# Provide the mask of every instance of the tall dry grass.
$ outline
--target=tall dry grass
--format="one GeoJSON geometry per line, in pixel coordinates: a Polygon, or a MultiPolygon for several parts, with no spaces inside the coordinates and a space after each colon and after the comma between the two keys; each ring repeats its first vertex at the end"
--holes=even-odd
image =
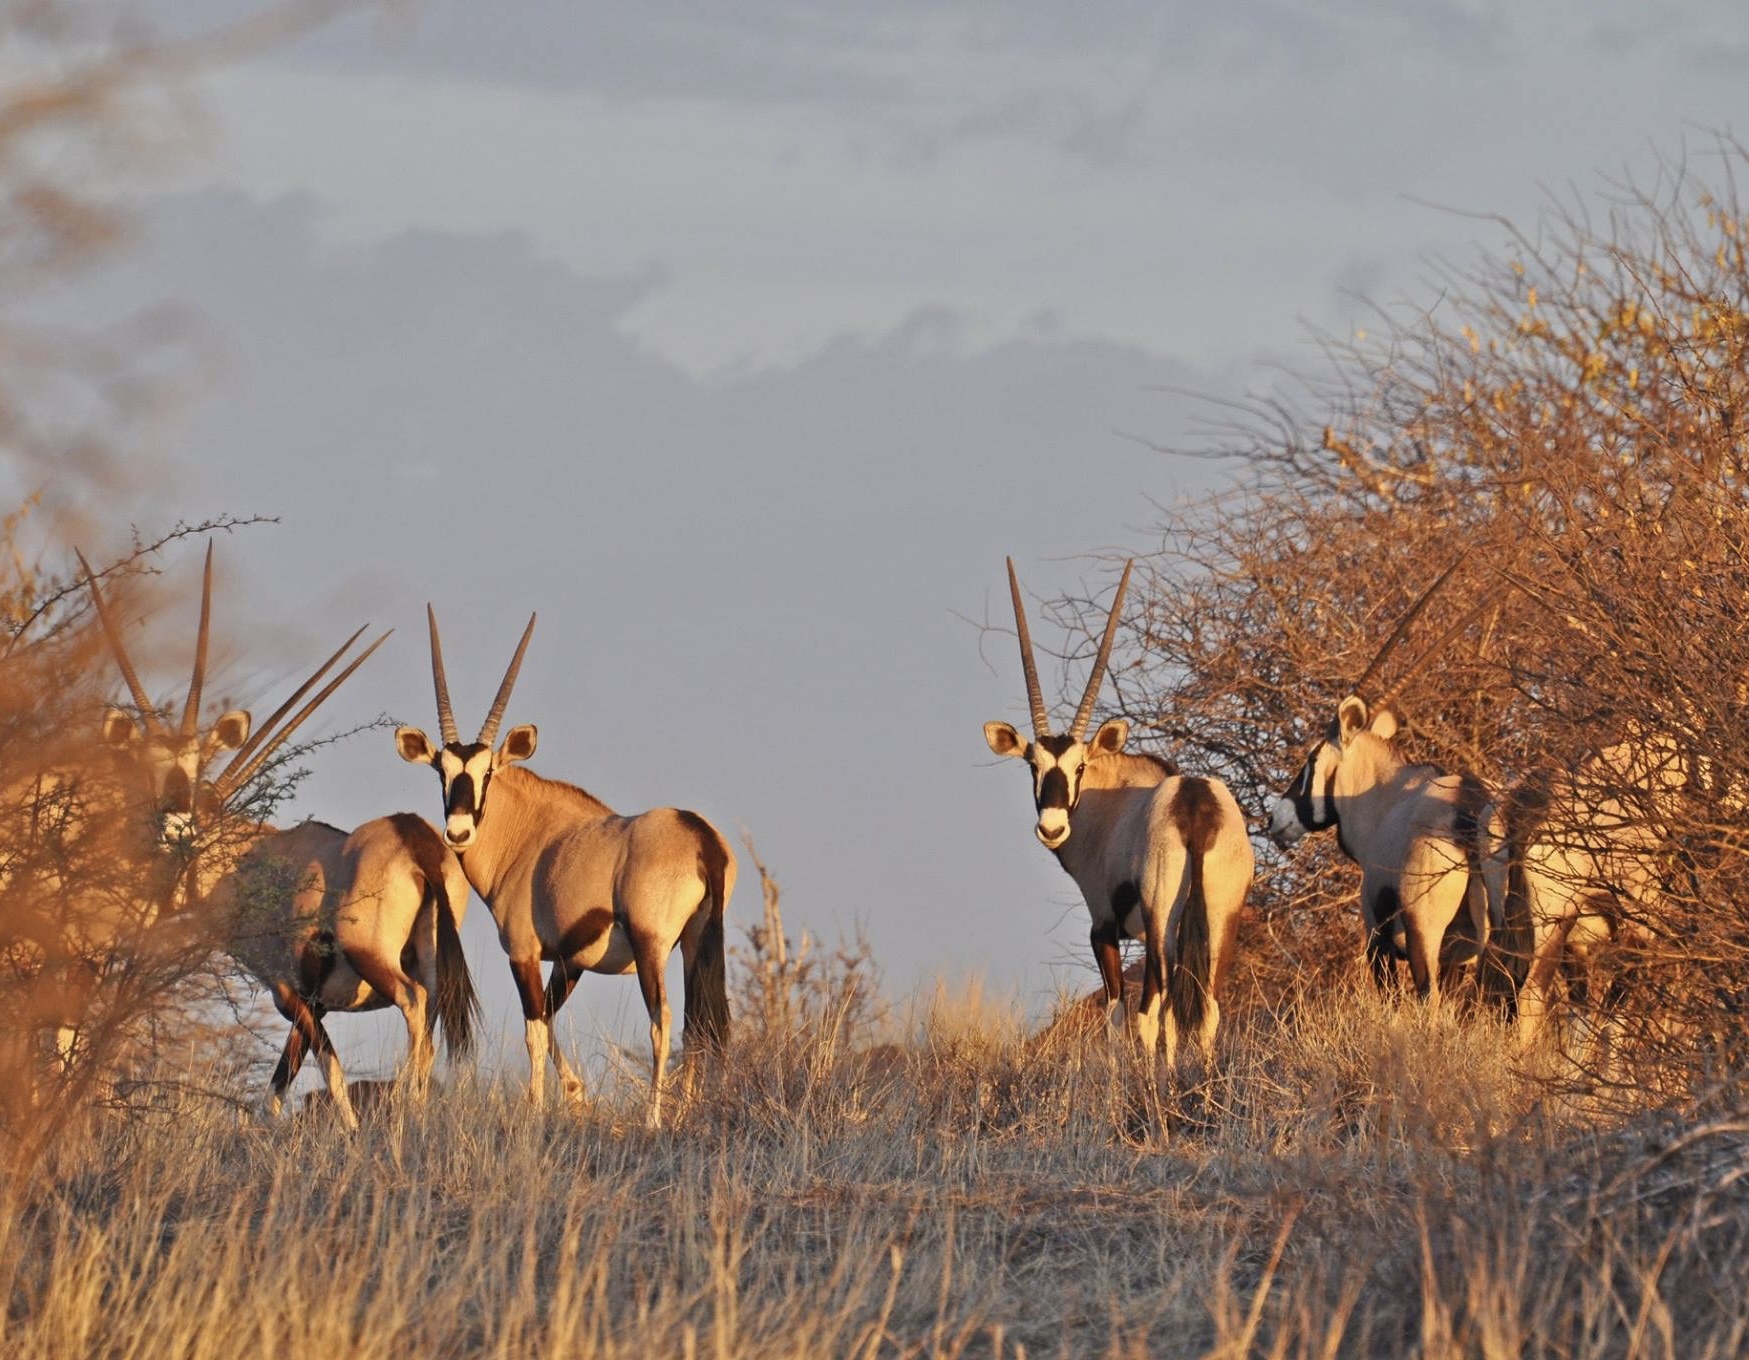
{"type": "Polygon", "coordinates": [[[93,1124],[88,1140],[65,1147],[0,1236],[6,1306],[0,1351],[30,1357],[236,1354],[587,1356],[1400,1355],[1740,1355],[1749,1313],[1749,1260],[1739,1248],[1749,1197],[1740,1177],[1749,1114],[1730,1102],[1609,1122],[1509,1068],[1497,1025],[1482,1018],[1434,1018],[1356,986],[1234,1016],[1212,1072],[1187,1071],[1166,1087],[1167,1135],[1151,1126],[1139,1063],[1104,1037],[1031,1036],[1011,1006],[924,1005],[882,1045],[874,1024],[822,1024],[843,979],[824,969],[787,1006],[814,1020],[780,1031],[748,1008],[730,1056],[668,1130],[643,1129],[641,1084],[631,1073],[584,1111],[527,1108],[517,1087],[457,1074],[425,1107],[390,1102],[354,1137],[315,1110],[270,1127],[198,1097],[148,1119],[93,1124]]]}

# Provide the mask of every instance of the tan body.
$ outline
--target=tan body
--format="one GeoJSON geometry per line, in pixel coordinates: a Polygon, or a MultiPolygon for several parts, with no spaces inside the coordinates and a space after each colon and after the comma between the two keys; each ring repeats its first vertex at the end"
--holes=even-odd
{"type": "Polygon", "coordinates": [[[1540,1034],[1550,1006],[1556,975],[1565,965],[1572,988],[1583,990],[1597,950],[1612,939],[1650,940],[1647,919],[1655,913],[1662,889],[1659,860],[1667,835],[1662,823],[1687,785],[1687,766],[1673,743],[1655,736],[1647,740],[1623,742],[1594,753],[1572,773],[1547,773],[1527,779],[1514,789],[1508,805],[1511,842],[1509,881],[1498,923],[1509,975],[1516,984],[1516,1024],[1519,1046],[1528,1047],[1540,1034]]]}
{"type": "Polygon", "coordinates": [[[1218,997],[1235,956],[1239,918],[1254,872],[1254,853],[1237,803],[1222,781],[1173,775],[1162,761],[1120,753],[1089,761],[1071,822],[1072,832],[1056,855],[1081,891],[1092,918],[1091,938],[1105,987],[1108,1018],[1115,1018],[1122,998],[1119,939],[1138,939],[1144,943],[1144,986],[1135,1026],[1145,1049],[1154,1051],[1163,1026],[1167,1062],[1176,1063],[1180,1025],[1190,1028],[1205,1058],[1211,1055],[1220,1017],[1218,997]],[[1218,814],[1198,845],[1197,827],[1185,825],[1184,811],[1199,789],[1205,790],[1218,814]]]}
{"type": "Polygon", "coordinates": [[[314,1045],[327,1067],[330,1088],[347,1122],[356,1127],[339,1064],[320,1018],[324,1012],[396,1004],[407,1018],[413,1078],[421,1091],[432,1064],[431,1026],[440,1018],[452,1054],[467,1052],[477,1005],[456,930],[466,907],[465,881],[434,830],[409,813],[378,819],[350,834],[312,821],[282,832],[241,816],[234,804],[284,743],[384,641],[386,633],[352,659],[294,714],[293,710],[342,659],[365,630],[357,630],[258,728],[247,711],[231,710],[202,730],[201,703],[208,654],[214,554],[208,542],[194,663],[180,720],[173,729],[160,720],[129,658],[121,630],[108,609],[97,577],[81,554],[93,604],[137,711],[132,715],[111,708],[104,721],[104,740],[143,786],[143,807],[154,814],[159,854],[175,846],[182,904],[218,911],[228,950],[262,981],[293,1028],[272,1085],[275,1111],[307,1048],[314,1045]],[[235,754],[215,776],[209,763],[224,750],[235,754]]]}
{"type": "Polygon", "coordinates": [[[223,919],[230,953],[262,983],[292,1028],[273,1083],[270,1105],[276,1114],[307,1049],[317,1051],[334,1103],[348,1124],[356,1126],[339,1060],[321,1020],[329,1012],[364,1012],[392,1005],[401,1011],[409,1033],[408,1063],[415,1090],[423,1092],[434,1061],[433,1028],[441,1019],[452,1055],[469,1050],[476,1002],[457,933],[465,914],[469,886],[459,864],[432,827],[409,813],[366,822],[350,834],[313,820],[283,831],[264,826],[226,828],[226,848],[202,856],[199,871],[203,902],[223,919]]]}
{"type": "Polygon", "coordinates": [[[650,1021],[652,1068],[649,1123],[659,1125],[673,1028],[664,970],[676,946],[684,957],[686,1078],[691,1084],[698,1050],[726,1044],[729,1029],[724,924],[737,866],[721,833],[694,812],[668,808],[622,817],[575,785],[541,777],[520,765],[536,751],[535,727],[518,724],[495,746],[499,726],[535,623],[532,616],[477,740],[460,742],[448,696],[435,614],[428,610],[441,746],[416,727],[398,728],[395,745],[405,761],[433,766],[443,783],[446,840],[495,919],[524,1010],[532,1101],[543,1103],[545,1066],[550,1058],[568,1098],[581,1099],[584,1084],[564,1056],[551,1023],[582,973],[636,974],[650,1021]],[[543,984],[541,963],[552,966],[543,984]]]}
{"type": "Polygon", "coordinates": [[[581,973],[637,974],[651,1016],[652,1122],[658,1122],[673,1024],[662,973],[675,946],[682,950],[688,987],[687,1026],[695,1022],[693,986],[706,931],[722,932],[722,914],[734,885],[735,861],[724,837],[697,815],[665,807],[625,818],[581,790],[520,768],[508,768],[493,778],[490,835],[483,835],[460,857],[463,871],[492,914],[524,999],[542,961],[554,965],[543,997],[553,1000],[546,1016],[527,1016],[531,1096],[542,1099],[542,1074],[549,1055],[567,1094],[581,1095],[582,1082],[565,1058],[552,1031],[551,1016],[581,973]],[[713,859],[721,866],[714,881],[708,866],[713,859]]]}
{"type": "Polygon", "coordinates": [[[1394,952],[1407,957],[1417,992],[1437,1008],[1443,972],[1478,956],[1489,939],[1491,909],[1504,893],[1504,865],[1497,849],[1504,844],[1504,830],[1494,795],[1478,780],[1406,762],[1396,748],[1397,718],[1387,706],[1370,715],[1363,700],[1351,695],[1340,705],[1334,733],[1312,753],[1294,788],[1311,786],[1302,799],[1288,793],[1277,803],[1271,835],[1279,844],[1291,845],[1306,831],[1335,825],[1343,849],[1362,869],[1361,899],[1367,957],[1376,981],[1390,980],[1394,952]],[[1300,810],[1303,802],[1318,810],[1309,818],[1300,810]]]}

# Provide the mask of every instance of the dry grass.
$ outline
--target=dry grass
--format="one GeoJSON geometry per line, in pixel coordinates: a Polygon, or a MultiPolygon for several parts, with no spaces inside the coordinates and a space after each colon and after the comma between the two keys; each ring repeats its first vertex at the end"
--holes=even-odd
{"type": "Polygon", "coordinates": [[[1642,1117],[1605,1130],[1506,1068],[1492,1023],[1429,1019],[1358,989],[1318,995],[1284,1013],[1235,1016],[1216,1072],[1186,1075],[1165,1094],[1169,1136],[1151,1130],[1137,1062],[1104,1040],[1029,1041],[1008,1009],[965,1002],[923,1013],[904,1043],[861,1049],[831,1024],[779,1035],[750,1014],[731,1060],[668,1131],[645,1133],[637,1085],[628,1081],[586,1111],[527,1109],[516,1090],[459,1078],[422,1109],[389,1102],[353,1137],[316,1112],[269,1127],[192,1098],[171,1117],[96,1126],[34,1181],[0,1232],[8,1301],[0,1349],[18,1356],[229,1356],[241,1350],[334,1355],[1294,1355],[1734,1355],[1744,1348],[1749,1259],[1740,1248],[1749,1195],[1738,1179],[1749,1121],[1728,1111],[1642,1117]]]}

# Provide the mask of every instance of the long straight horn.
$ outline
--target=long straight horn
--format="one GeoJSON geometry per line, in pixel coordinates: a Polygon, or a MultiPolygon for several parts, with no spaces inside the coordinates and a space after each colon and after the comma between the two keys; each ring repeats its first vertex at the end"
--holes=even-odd
{"type": "Polygon", "coordinates": [[[1376,674],[1382,665],[1435,594],[1453,574],[1463,559],[1460,555],[1427,587],[1403,617],[1370,662],[1361,676],[1352,687],[1352,692],[1359,693],[1376,674]]]}
{"type": "Polygon", "coordinates": [[[536,614],[532,614],[503,679],[492,707],[481,729],[478,740],[481,745],[490,746],[495,742],[499,725],[505,710],[536,621],[536,614]]]}
{"type": "Polygon", "coordinates": [[[1127,561],[1108,615],[1108,620],[1091,675],[1069,734],[1077,741],[1083,740],[1101,685],[1121,614],[1121,609],[1133,565],[1133,559],[1127,561]]]}
{"type": "Polygon", "coordinates": [[[290,719],[281,727],[246,762],[235,758],[214,783],[221,799],[226,799],[251,779],[314,711],[370,657],[392,633],[392,628],[380,636],[335,676],[290,719]]]}
{"type": "Polygon", "coordinates": [[[275,732],[276,726],[343,656],[366,630],[368,625],[361,627],[350,637],[295,691],[262,723],[254,727],[248,739],[233,755],[227,768],[242,769],[255,753],[275,732]]]}
{"type": "Polygon", "coordinates": [[[1017,577],[1011,556],[1006,561],[1017,628],[1020,652],[1031,711],[1034,736],[1038,738],[1050,735],[1050,725],[1039,682],[1029,629],[1017,577]]]}
{"type": "Polygon", "coordinates": [[[108,610],[98,583],[98,578],[79,549],[75,548],[75,555],[87,578],[95,609],[115,659],[129,688],[134,702],[149,733],[158,734],[164,730],[125,649],[120,631],[108,610]]]}
{"type": "Polygon", "coordinates": [[[203,576],[203,592],[194,666],[180,726],[179,737],[185,741],[194,736],[198,729],[201,698],[208,653],[213,570],[213,544],[209,538],[203,576]]]}
{"type": "Polygon", "coordinates": [[[446,746],[460,743],[447,686],[437,622],[433,607],[428,602],[428,615],[430,646],[441,739],[446,746]]]}
{"type": "Polygon", "coordinates": [[[1492,598],[1487,598],[1465,613],[1453,624],[1416,659],[1398,675],[1392,687],[1393,694],[1398,693],[1435,658],[1444,654],[1446,647],[1489,609],[1496,606],[1498,601],[1492,598]]]}

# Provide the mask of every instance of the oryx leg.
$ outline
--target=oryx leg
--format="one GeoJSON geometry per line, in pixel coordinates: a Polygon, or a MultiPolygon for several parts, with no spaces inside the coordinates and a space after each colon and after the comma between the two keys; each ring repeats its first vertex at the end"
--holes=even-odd
{"type": "Polygon", "coordinates": [[[1121,947],[1121,925],[1116,919],[1093,925],[1090,936],[1090,941],[1102,982],[1108,1031],[1115,1034],[1121,1032],[1124,1022],[1124,986],[1121,947]]]}
{"type": "Polygon", "coordinates": [[[585,1096],[585,1087],[581,1076],[571,1067],[560,1046],[554,1021],[557,1013],[569,998],[580,976],[580,970],[570,967],[565,960],[555,960],[549,973],[545,990],[546,1013],[548,1020],[548,1054],[559,1077],[561,1093],[568,1102],[581,1103],[585,1096]]]}
{"type": "Polygon", "coordinates": [[[1369,876],[1363,874],[1362,899],[1367,926],[1366,955],[1370,973],[1377,989],[1382,992],[1395,988],[1398,982],[1395,964],[1396,952],[1392,937],[1400,927],[1400,896],[1395,884],[1369,881],[1369,876]]]}
{"type": "Polygon", "coordinates": [[[1520,1051],[1526,1050],[1534,1044],[1546,1019],[1555,978],[1560,968],[1571,923],[1571,918],[1561,921],[1536,921],[1534,930],[1535,942],[1531,961],[1517,1000],[1517,1041],[1520,1051]]]}
{"type": "Polygon", "coordinates": [[[1164,1031],[1167,1067],[1175,1066],[1178,1040],[1177,1023],[1171,1007],[1168,989],[1168,966],[1164,915],[1144,908],[1145,928],[1142,996],[1137,1018],[1137,1033],[1144,1052],[1151,1057],[1157,1052],[1162,1031],[1164,1031]]]}
{"type": "Polygon", "coordinates": [[[408,1057],[406,1076],[415,1098],[424,1099],[435,1058],[432,1030],[431,991],[422,982],[402,970],[401,964],[361,950],[346,953],[345,961],[372,989],[396,1007],[403,1017],[408,1032],[408,1057]]]}
{"type": "Polygon", "coordinates": [[[1441,840],[1422,842],[1406,861],[1400,882],[1402,910],[1411,974],[1418,994],[1426,1001],[1429,1012],[1437,1015],[1440,1002],[1440,955],[1445,936],[1464,905],[1469,885],[1467,866],[1462,850],[1441,840]]]}
{"type": "Polygon", "coordinates": [[[273,1077],[267,1109],[270,1116],[277,1117],[282,1110],[285,1093],[300,1066],[305,1049],[313,1051],[322,1063],[328,1091],[341,1120],[349,1130],[357,1131],[359,1122],[350,1102],[343,1069],[331,1040],[321,1022],[321,1009],[309,1003],[285,982],[272,986],[276,1009],[294,1027],[273,1077]]]}
{"type": "Polygon", "coordinates": [[[569,994],[575,978],[559,963],[555,962],[552,985],[543,985],[538,955],[532,958],[512,959],[510,965],[525,1016],[525,1041],[530,1063],[529,1100],[538,1108],[544,1106],[544,1082],[546,1065],[550,1059],[558,1074],[563,1095],[569,1100],[581,1100],[584,1085],[566,1060],[558,1044],[553,1022],[556,1001],[561,1003],[569,994]]]}
{"type": "Polygon", "coordinates": [[[659,939],[648,934],[633,934],[631,938],[637,977],[650,1022],[652,1057],[651,1092],[647,1123],[652,1130],[660,1126],[667,1065],[671,1043],[671,1010],[666,993],[666,959],[671,950],[659,939]]]}

